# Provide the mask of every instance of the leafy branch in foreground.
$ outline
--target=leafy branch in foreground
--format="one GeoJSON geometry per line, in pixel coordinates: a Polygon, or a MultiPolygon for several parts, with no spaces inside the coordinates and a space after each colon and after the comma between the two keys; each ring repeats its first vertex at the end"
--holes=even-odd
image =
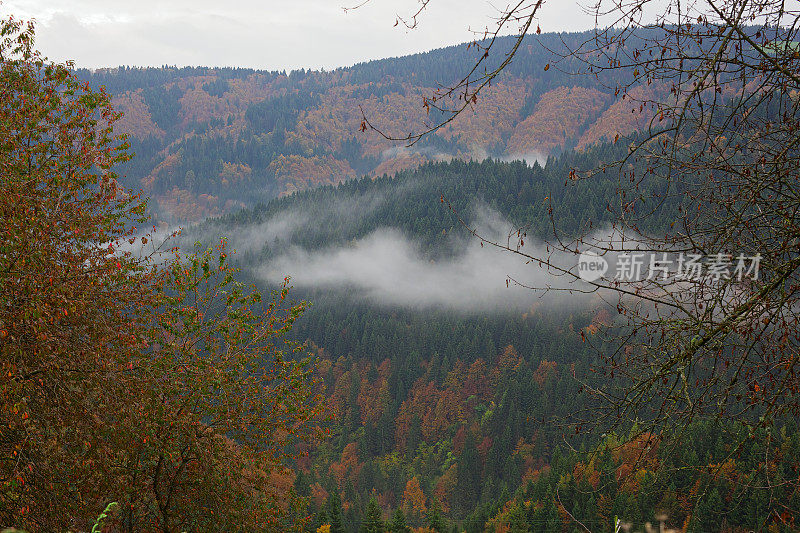
{"type": "Polygon", "coordinates": [[[88,530],[96,522],[94,512],[110,499],[121,503],[119,517],[107,517],[118,530],[286,531],[303,526],[302,501],[291,494],[292,474],[286,467],[296,442],[315,438],[314,420],[321,408],[310,373],[312,361],[284,337],[305,307],[288,303],[288,283],[267,300],[235,280],[236,271],[227,265],[224,245],[164,262],[160,247],[144,256],[133,252],[153,237],[136,228],[147,222],[144,200],[120,188],[114,166],[130,158],[125,138],[114,134],[115,113],[109,95],[78,82],[68,65],[50,64],[33,49],[33,27],[10,18],[0,20],[0,206],[4,222],[0,235],[0,523],[34,531],[88,530]]]}
{"type": "MultiPolygon", "coordinates": [[[[559,276],[567,290],[594,293],[619,313],[595,339],[603,363],[596,369],[608,378],[606,386],[585,386],[598,402],[577,425],[578,431],[592,426],[637,428],[642,435],[657,435],[663,446],[679,446],[694,420],[714,419],[751,428],[740,434],[730,452],[733,457],[749,438],[800,415],[800,314],[800,184],[797,177],[800,170],[800,55],[797,48],[800,11],[779,1],[671,2],[652,20],[646,18],[648,0],[622,2],[597,2],[597,15],[614,14],[620,25],[602,30],[569,54],[581,60],[588,74],[620,82],[607,88],[627,103],[641,126],[623,159],[586,172],[574,168],[567,179],[580,182],[612,171],[618,178],[617,199],[606,207],[615,216],[611,228],[601,233],[587,220],[582,233],[565,237],[557,225],[546,255],[524,249],[524,228],[504,242],[485,240],[559,276]],[[604,277],[585,280],[578,268],[578,254],[593,251],[612,267],[604,277]],[[675,220],[668,227],[652,228],[647,222],[664,203],[676,204],[675,220]],[[642,261],[639,276],[627,276],[622,258],[628,267],[637,253],[642,261]]],[[[554,290],[550,285],[532,289],[554,290]]]]}
{"type": "Polygon", "coordinates": [[[283,521],[293,499],[287,497],[294,475],[287,467],[296,443],[315,438],[314,421],[321,409],[320,399],[312,393],[312,359],[302,357],[303,347],[284,338],[303,311],[306,304],[288,305],[288,280],[264,302],[260,293],[235,280],[236,270],[228,265],[224,241],[214,250],[209,248],[177,260],[169,267],[163,288],[158,289],[162,310],[156,315],[148,340],[153,352],[143,352],[132,368],[133,379],[139,381],[142,392],[141,417],[131,410],[127,415],[137,420],[139,439],[129,448],[125,462],[128,477],[136,482],[127,493],[123,513],[125,526],[130,530],[144,526],[164,529],[225,530],[251,530],[256,527],[287,530],[301,525],[283,521]]]}

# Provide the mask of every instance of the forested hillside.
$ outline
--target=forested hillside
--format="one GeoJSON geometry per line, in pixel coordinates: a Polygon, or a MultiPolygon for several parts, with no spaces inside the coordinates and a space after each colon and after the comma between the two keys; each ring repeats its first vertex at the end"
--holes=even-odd
{"type": "MultiPolygon", "coordinates": [[[[780,1],[688,3],[668,0],[653,20],[647,0],[596,0],[593,32],[540,34],[542,0],[500,6],[482,41],[325,71],[187,67],[73,69],[74,62],[50,63],[35,47],[36,23],[0,15],[0,332],[0,531],[360,533],[800,532],[800,10],[780,1]]],[[[114,5],[108,12],[80,16],[81,28],[134,26],[154,31],[148,16],[131,18],[114,5]]],[[[395,24],[413,30],[429,2],[421,0],[418,13],[395,24]]],[[[71,6],[51,18],[67,20],[71,6]]],[[[224,5],[211,18],[229,17],[224,5]]],[[[313,24],[331,22],[323,12],[313,24]]]]}
{"type": "MultiPolygon", "coordinates": [[[[329,72],[319,71],[266,72],[243,69],[179,68],[118,68],[76,72],[93,87],[103,86],[113,95],[116,109],[124,114],[117,129],[128,134],[136,157],[121,170],[128,188],[142,189],[156,201],[150,207],[166,220],[187,221],[234,211],[258,201],[367,174],[378,176],[416,167],[426,162],[491,157],[543,159],[575,146],[584,147],[640,128],[640,109],[614,96],[610,74],[599,78],[566,74],[580,68],[572,60],[552,64],[555,53],[586,38],[586,34],[531,34],[501,79],[482,94],[478,106],[411,148],[400,147],[374,133],[360,131],[362,111],[372,124],[385,132],[402,135],[419,128],[425,119],[435,120],[435,110],[428,118],[421,97],[457,79],[474,60],[477,49],[461,45],[407,57],[375,61],[329,72]]],[[[499,57],[512,41],[503,39],[491,52],[499,57]]]]}
{"type": "MultiPolygon", "coordinates": [[[[568,304],[566,299],[540,299],[531,294],[525,299],[504,284],[504,274],[462,252],[470,245],[469,231],[459,223],[456,212],[471,224],[486,210],[513,227],[525,227],[532,247],[552,235],[552,224],[568,234],[591,224],[600,229],[613,218],[618,176],[614,171],[577,184],[565,179],[570,169],[594,168],[623,154],[627,144],[618,142],[549,158],[543,166],[495,161],[434,163],[388,178],[363,178],[298,193],[197,226],[187,236],[215,240],[228,235],[239,262],[256,283],[269,286],[285,275],[294,275],[295,295],[314,303],[291,332],[320,358],[318,373],[329,410],[329,438],[318,447],[301,449],[294,488],[310,499],[316,526],[333,531],[357,531],[382,517],[392,517],[391,531],[404,531],[399,523],[441,531],[577,531],[576,518],[594,531],[610,530],[615,515],[639,528],[663,514],[667,526],[709,532],[724,522],[730,531],[776,521],[766,500],[796,501],[798,494],[753,486],[766,469],[785,469],[785,475],[794,475],[800,443],[793,423],[777,428],[772,448],[755,439],[749,448],[734,450],[729,443],[744,430],[736,426],[696,424],[682,440],[683,448],[660,447],[660,436],[646,433],[620,446],[623,436],[577,429],[594,403],[582,388],[614,379],[602,374],[600,356],[616,345],[597,335],[600,326],[613,324],[617,310],[598,298],[568,304]],[[387,267],[380,256],[392,252],[368,244],[384,235],[389,227],[406,240],[388,240],[390,247],[412,242],[422,264],[478,268],[502,304],[487,309],[477,288],[458,285],[455,279],[467,274],[454,267],[444,285],[474,295],[460,299],[444,293],[427,300],[411,286],[404,290],[422,299],[398,299],[384,286],[394,282],[370,272],[387,267]],[[301,267],[320,253],[329,274],[342,254],[354,254],[353,275],[330,283],[301,267]],[[303,250],[300,261],[280,261],[303,250]],[[443,205],[442,196],[454,206],[456,214],[443,205]]],[[[673,201],[660,204],[645,229],[666,228],[678,206],[673,201]]],[[[422,286],[428,273],[415,265],[408,269],[422,286]]]]}

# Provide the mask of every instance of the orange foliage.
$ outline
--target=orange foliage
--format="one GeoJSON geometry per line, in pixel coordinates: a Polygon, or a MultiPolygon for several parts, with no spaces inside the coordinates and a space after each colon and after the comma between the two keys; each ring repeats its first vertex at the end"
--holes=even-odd
{"type": "Polygon", "coordinates": [[[251,169],[248,165],[239,163],[223,162],[223,168],[219,174],[219,178],[222,185],[234,185],[242,182],[249,181],[250,177],[252,173],[251,169]]]}
{"type": "Polygon", "coordinates": [[[497,368],[501,373],[513,372],[517,371],[524,362],[523,360],[516,350],[513,345],[506,346],[498,357],[497,368]]]}
{"type": "Polygon", "coordinates": [[[528,92],[525,84],[518,80],[513,82],[501,82],[493,85],[481,92],[478,105],[472,110],[467,110],[454,120],[441,134],[446,138],[459,138],[466,141],[466,156],[472,156],[481,159],[486,158],[486,151],[491,149],[503,141],[514,129],[515,125],[519,119],[519,114],[528,92]]]}
{"type": "Polygon", "coordinates": [[[424,420],[426,414],[430,413],[434,407],[430,404],[436,401],[438,394],[435,383],[431,382],[426,383],[422,377],[412,387],[409,392],[408,397],[401,406],[396,419],[396,441],[399,449],[405,450],[407,436],[411,426],[411,422],[415,414],[424,420]]]}
{"type": "Polygon", "coordinates": [[[736,467],[736,461],[733,459],[727,459],[724,463],[716,464],[708,464],[708,470],[712,473],[715,480],[726,480],[730,482],[732,486],[735,486],[739,476],[736,467]]]}
{"type": "Polygon", "coordinates": [[[396,157],[387,159],[381,162],[371,173],[374,176],[382,176],[385,174],[391,176],[402,171],[416,168],[431,160],[427,157],[419,153],[411,153],[409,154],[402,154],[396,157]]]}
{"type": "Polygon", "coordinates": [[[523,155],[532,153],[547,154],[554,150],[563,148],[567,141],[578,136],[583,128],[598,117],[607,104],[608,96],[598,90],[579,87],[560,87],[543,94],[532,114],[517,125],[506,147],[506,152],[511,155],[523,155]]]}
{"type": "Polygon", "coordinates": [[[336,480],[339,487],[342,488],[347,480],[351,480],[355,484],[362,467],[364,463],[358,463],[357,444],[353,442],[346,445],[342,452],[341,457],[339,462],[335,462],[330,465],[330,470],[336,480]]]}
{"type": "Polygon", "coordinates": [[[351,178],[355,177],[355,173],[348,162],[338,160],[329,155],[308,157],[293,155],[285,156],[280,154],[269,166],[269,170],[274,173],[282,189],[281,196],[285,196],[297,191],[324,185],[334,185],[351,178]]]}
{"type": "MultiPolygon", "coordinates": [[[[276,468],[267,475],[269,479],[268,483],[273,489],[277,489],[277,493],[282,495],[289,494],[289,492],[293,487],[295,481],[296,475],[294,471],[288,468],[276,468]]],[[[278,499],[278,503],[284,511],[288,509],[290,501],[288,498],[278,499]]]]}
{"type": "Polygon", "coordinates": [[[549,375],[556,370],[557,363],[552,361],[542,360],[534,373],[533,378],[536,382],[539,387],[543,387],[546,380],[549,375]]]}
{"type": "Polygon", "coordinates": [[[312,449],[309,443],[302,442],[295,445],[295,454],[294,454],[296,465],[302,472],[309,473],[311,469],[311,453],[312,449]]]}
{"type": "Polygon", "coordinates": [[[607,325],[611,324],[612,320],[610,311],[606,308],[601,308],[595,315],[593,318],[592,323],[599,325],[607,325]]]}
{"type": "Polygon", "coordinates": [[[268,97],[275,96],[286,92],[284,87],[288,78],[284,75],[274,77],[259,73],[254,73],[243,79],[235,79],[229,80],[229,88],[224,96],[237,105],[243,107],[251,103],[263,100],[268,97]]]}
{"type": "MultiPolygon", "coordinates": [[[[402,133],[415,130],[428,118],[421,104],[423,94],[430,94],[430,88],[403,85],[402,93],[394,92],[379,97],[354,95],[356,90],[368,88],[364,84],[335,86],[322,95],[320,105],[301,113],[295,130],[287,133],[287,142],[292,142],[304,147],[333,152],[341,148],[344,141],[356,138],[362,145],[364,155],[377,155],[395,145],[378,135],[364,135],[356,137],[362,119],[361,108],[375,127],[385,132],[402,133]]],[[[517,81],[512,83],[503,82],[492,86],[482,93],[480,105],[473,111],[466,111],[450,125],[442,130],[441,135],[446,138],[460,137],[465,140],[463,156],[484,157],[487,150],[492,148],[512,130],[527,93],[526,85],[517,81]]],[[[391,83],[392,79],[388,77],[381,82],[391,83]]]]}
{"type": "Polygon", "coordinates": [[[657,458],[657,454],[659,439],[657,435],[645,432],[614,450],[614,458],[618,461],[625,463],[649,466],[653,466],[657,458]]]}
{"type": "MultiPolygon", "coordinates": [[[[506,502],[501,510],[492,518],[486,523],[485,531],[492,531],[495,533],[511,533],[511,521],[512,515],[526,509],[531,508],[532,504],[529,500],[521,504],[514,499],[506,502]]],[[[534,508],[541,506],[541,503],[537,502],[533,507],[534,508]]]]}
{"type": "Polygon", "coordinates": [[[562,526],[562,530],[566,530],[566,528],[574,524],[574,521],[570,514],[566,509],[561,503],[556,503],[556,507],[561,520],[562,526]]]}
{"type": "Polygon", "coordinates": [[[457,455],[461,454],[463,450],[466,440],[466,427],[462,426],[458,428],[458,429],[453,439],[453,452],[457,455]]]}
{"type": "Polygon", "coordinates": [[[351,363],[348,359],[341,355],[336,361],[334,366],[333,373],[334,379],[338,379],[337,380],[345,374],[351,363]]]}
{"type": "Polygon", "coordinates": [[[523,483],[528,479],[537,479],[539,474],[550,466],[543,465],[543,459],[535,453],[534,443],[527,444],[523,438],[520,438],[514,450],[513,454],[523,460],[523,469],[526,473],[523,477],[523,483]],[[537,469],[540,465],[542,469],[537,469]]]}
{"type": "Polygon", "coordinates": [[[634,475],[642,469],[654,470],[657,466],[658,437],[650,433],[644,433],[617,448],[614,452],[614,458],[621,463],[616,470],[616,479],[621,485],[621,489],[634,492],[638,489],[639,483],[638,476],[634,475]]]}
{"type": "Polygon", "coordinates": [[[180,99],[181,108],[179,115],[184,126],[194,122],[204,123],[213,119],[226,120],[230,115],[243,117],[245,108],[242,104],[247,104],[261,98],[242,98],[242,92],[237,96],[227,92],[220,97],[212,95],[202,89],[203,84],[217,80],[218,76],[213,75],[195,76],[181,80],[180,85],[184,92],[180,99]]]}
{"type": "Polygon", "coordinates": [[[488,453],[491,448],[492,444],[492,440],[489,436],[485,436],[481,442],[477,447],[477,449],[483,461],[485,461],[488,453]]]}
{"type": "MultiPolygon", "coordinates": [[[[333,391],[329,396],[329,408],[335,416],[342,417],[346,415],[349,409],[348,405],[352,383],[350,371],[346,371],[342,373],[335,373],[335,382],[333,391]]],[[[342,358],[340,360],[335,368],[341,369],[340,363],[342,358]]]]}
{"type": "Polygon", "coordinates": [[[255,73],[243,79],[229,79],[228,89],[222,96],[214,96],[202,89],[203,84],[216,81],[219,77],[212,72],[208,75],[184,78],[175,83],[182,91],[180,115],[184,127],[196,122],[205,123],[213,119],[225,121],[225,126],[210,133],[217,136],[223,131],[227,134],[237,134],[245,129],[246,123],[244,118],[247,107],[251,104],[286,92],[284,86],[287,79],[283,76],[272,77],[255,73]],[[234,122],[229,126],[226,121],[230,116],[234,122]]]}
{"type": "Polygon", "coordinates": [[[433,409],[427,409],[423,418],[421,427],[422,433],[426,440],[430,442],[436,440],[440,434],[448,428],[453,423],[464,418],[463,414],[463,410],[459,408],[459,404],[457,392],[450,388],[438,392],[433,409]]]}
{"type": "Polygon", "coordinates": [[[385,408],[391,400],[391,396],[388,387],[388,377],[390,369],[390,363],[387,358],[381,365],[378,370],[379,376],[375,383],[370,383],[366,377],[366,371],[361,381],[359,393],[357,399],[361,416],[362,425],[368,422],[376,422],[381,416],[385,408]]]}
{"type": "Polygon", "coordinates": [[[529,468],[522,477],[521,484],[523,486],[530,482],[534,482],[539,479],[540,476],[544,474],[546,475],[550,470],[549,464],[539,469],[529,468]]]}
{"type": "Polygon", "coordinates": [[[621,97],[603,112],[599,119],[586,130],[580,138],[576,148],[581,149],[605,141],[613,141],[618,136],[625,136],[637,131],[647,130],[650,120],[654,116],[654,111],[640,106],[643,100],[652,99],[656,93],[655,85],[647,86],[642,85],[632,89],[624,99],[621,97]]]}
{"type": "MultiPolygon", "coordinates": [[[[293,155],[278,154],[269,169],[277,175],[281,195],[321,185],[334,184],[356,176],[349,163],[336,155],[348,143],[357,142],[356,156],[380,157],[380,162],[368,173],[377,176],[415,168],[429,161],[444,160],[452,157],[481,159],[499,150],[511,155],[545,154],[561,148],[576,139],[580,148],[643,128],[647,108],[639,112],[639,104],[628,97],[608,107],[610,96],[597,90],[580,87],[560,87],[543,94],[528,117],[520,115],[531,85],[520,79],[506,79],[488,88],[481,94],[479,105],[467,110],[436,134],[455,143],[451,154],[432,154],[412,151],[397,153],[395,144],[372,132],[359,133],[363,112],[374,126],[384,132],[399,134],[417,130],[429,117],[421,104],[423,95],[431,93],[431,88],[408,84],[396,85],[396,91],[379,96],[369,96],[369,90],[384,88],[395,81],[390,75],[374,84],[349,85],[347,73],[313,73],[314,91],[319,93],[319,104],[299,111],[296,122],[286,134],[285,143],[293,149],[293,155]]],[[[209,94],[202,85],[219,80],[219,74],[211,68],[205,75],[186,77],[165,85],[166,90],[176,87],[181,91],[179,116],[184,135],[196,135],[189,130],[196,125],[217,121],[200,136],[214,138],[236,138],[247,129],[246,110],[251,104],[297,91],[308,91],[300,81],[291,85],[286,77],[253,73],[245,78],[228,80],[228,89],[220,97],[209,94]]],[[[124,93],[115,100],[125,113],[120,125],[122,130],[140,138],[166,135],[154,122],[140,91],[124,93]]],[[[176,157],[164,150],[162,162],[143,182],[147,187],[175,170],[170,159],[176,157]]],[[[222,184],[237,184],[249,175],[249,168],[225,168],[218,178],[222,184]]],[[[631,90],[632,98],[647,96],[652,88],[631,90]]],[[[191,213],[191,209],[180,210],[179,218],[191,213]]],[[[220,205],[220,213],[230,210],[220,205]]]]}
{"type": "MultiPolygon", "coordinates": [[[[311,187],[336,183],[356,176],[350,164],[336,155],[348,143],[357,143],[355,156],[380,157],[380,162],[368,173],[378,176],[415,168],[429,161],[456,157],[481,159],[499,150],[511,155],[546,154],[576,140],[579,148],[642,129],[652,113],[638,101],[654,94],[655,86],[635,88],[626,99],[617,101],[607,108],[611,96],[594,89],[579,87],[560,87],[543,94],[529,117],[519,115],[528,96],[530,83],[517,79],[505,79],[485,89],[474,109],[468,109],[436,134],[454,143],[453,153],[434,155],[422,152],[388,152],[396,149],[395,144],[372,132],[359,133],[363,113],[381,131],[398,134],[416,130],[430,118],[421,104],[423,95],[430,94],[431,88],[404,83],[396,86],[394,91],[380,96],[369,96],[370,89],[379,91],[395,81],[390,75],[373,84],[350,85],[347,72],[309,74],[320,97],[317,106],[299,110],[296,123],[286,132],[285,143],[293,149],[293,155],[278,154],[270,167],[277,177],[282,195],[311,187]]],[[[181,91],[179,116],[183,135],[201,135],[209,138],[234,139],[248,128],[245,112],[251,104],[286,94],[290,91],[308,92],[303,82],[289,82],[287,77],[254,73],[242,79],[229,79],[227,90],[220,96],[210,95],[202,85],[219,80],[219,74],[210,68],[205,75],[180,78],[163,86],[168,90],[176,87],[181,91]],[[215,124],[203,133],[191,133],[194,124],[215,124]]],[[[154,122],[140,90],[117,96],[116,101],[124,116],[120,123],[121,130],[139,138],[166,135],[154,122]]],[[[146,186],[163,179],[175,169],[170,159],[177,157],[163,150],[161,165],[142,181],[146,186]]],[[[221,183],[235,184],[247,177],[249,168],[230,168],[218,177],[221,183]]],[[[180,211],[178,218],[191,213],[190,208],[180,211]]],[[[229,211],[227,207],[219,205],[219,212],[229,211]]]]}
{"type": "Polygon", "coordinates": [[[162,180],[167,179],[170,174],[177,172],[181,162],[180,152],[167,155],[164,160],[159,163],[147,177],[143,178],[142,183],[145,190],[151,189],[154,185],[162,180]]]}
{"type": "Polygon", "coordinates": [[[406,514],[411,514],[419,516],[423,516],[427,510],[426,503],[426,499],[423,492],[418,478],[414,476],[407,482],[402,499],[402,506],[406,514]]]}
{"type": "Polygon", "coordinates": [[[595,489],[599,486],[600,478],[600,473],[596,470],[591,461],[588,465],[584,465],[581,461],[575,464],[573,471],[573,475],[576,481],[579,482],[585,481],[595,489]]]}
{"type": "Polygon", "coordinates": [[[486,378],[489,373],[484,360],[478,359],[468,367],[461,361],[457,361],[445,380],[442,390],[437,387],[434,381],[428,381],[423,377],[416,382],[409,393],[408,397],[401,406],[396,421],[396,441],[400,449],[405,449],[406,439],[412,420],[415,415],[422,421],[421,430],[423,438],[428,442],[434,442],[455,424],[465,423],[478,404],[489,401],[492,395],[491,384],[486,378]]]}
{"type": "Polygon", "coordinates": [[[612,499],[605,493],[603,493],[598,497],[596,505],[598,521],[602,524],[611,524],[613,517],[611,514],[613,503],[612,499]]]}
{"type": "Polygon", "coordinates": [[[457,485],[457,465],[453,464],[449,468],[439,479],[436,483],[434,490],[434,496],[440,504],[442,510],[446,513],[450,511],[450,505],[449,500],[457,485]]]}
{"type": "Polygon", "coordinates": [[[221,214],[226,209],[233,209],[234,205],[242,208],[242,203],[232,201],[228,201],[223,205],[220,204],[218,197],[208,194],[201,194],[197,195],[187,190],[175,187],[162,195],[154,196],[162,210],[181,220],[197,221],[207,217],[221,214]]]}
{"type": "MultiPolygon", "coordinates": [[[[420,104],[425,89],[415,90],[406,87],[403,94],[391,93],[378,98],[374,96],[368,97],[354,96],[353,92],[358,89],[366,88],[366,85],[345,85],[332,88],[321,96],[320,105],[301,113],[294,131],[287,133],[287,141],[315,149],[334,152],[340,149],[344,141],[356,137],[362,118],[360,106],[376,127],[385,131],[411,131],[417,127],[426,116],[420,104]]],[[[378,135],[362,135],[357,137],[363,147],[363,153],[376,156],[394,144],[378,135]]]]}
{"type": "Polygon", "coordinates": [[[152,136],[162,137],[166,134],[162,129],[157,126],[153,120],[150,112],[141,94],[141,89],[134,92],[126,92],[114,98],[113,102],[115,109],[124,113],[117,126],[118,133],[124,133],[141,139],[152,136]]]}

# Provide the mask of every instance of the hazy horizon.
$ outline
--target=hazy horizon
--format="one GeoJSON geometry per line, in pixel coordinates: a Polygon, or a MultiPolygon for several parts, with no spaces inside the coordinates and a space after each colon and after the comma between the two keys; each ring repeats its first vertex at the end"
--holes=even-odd
{"type": "MultiPolygon", "coordinates": [[[[223,6],[206,0],[195,2],[176,0],[166,8],[149,0],[136,3],[92,0],[66,0],[55,6],[43,0],[17,0],[0,4],[0,13],[36,22],[37,48],[52,61],[74,60],[76,67],[93,69],[123,66],[151,67],[172,66],[239,67],[266,70],[320,69],[331,70],[377,59],[404,56],[468,42],[492,23],[498,11],[487,2],[475,0],[437,0],[423,13],[415,30],[406,30],[401,22],[395,26],[397,16],[410,16],[417,8],[417,2],[373,0],[354,10],[343,10],[359,3],[342,0],[303,0],[288,6],[273,0],[263,3],[248,1],[223,6]],[[274,5],[282,9],[269,9],[274,5]]],[[[543,32],[582,31],[595,27],[594,18],[587,15],[576,1],[544,4],[538,24],[543,32]]]]}

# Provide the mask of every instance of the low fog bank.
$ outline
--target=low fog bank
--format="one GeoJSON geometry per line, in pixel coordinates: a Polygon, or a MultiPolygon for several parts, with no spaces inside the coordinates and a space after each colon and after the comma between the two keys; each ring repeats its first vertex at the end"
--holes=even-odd
{"type": "MultiPolygon", "coordinates": [[[[586,289],[585,285],[567,276],[557,276],[539,263],[528,263],[522,256],[480,242],[477,238],[463,239],[453,238],[453,246],[458,252],[436,262],[426,257],[418,243],[394,228],[381,228],[348,245],[312,250],[292,246],[283,254],[255,267],[255,274],[268,282],[278,283],[288,274],[296,287],[339,290],[354,298],[363,298],[375,304],[416,308],[437,308],[468,312],[527,310],[535,304],[545,302],[552,305],[552,309],[587,305],[592,297],[588,295],[558,291],[543,293],[516,284],[514,280],[528,287],[547,287],[565,289],[586,289]]],[[[504,243],[516,244],[516,230],[497,213],[480,208],[476,214],[474,226],[484,238],[504,243]]],[[[548,254],[545,244],[526,241],[521,251],[536,257],[546,258],[548,254]]],[[[577,256],[563,254],[550,259],[564,268],[572,268],[577,262],[577,256]]]]}
{"type": "Polygon", "coordinates": [[[321,205],[315,202],[279,211],[260,223],[230,228],[218,227],[211,231],[206,229],[201,232],[204,238],[218,239],[222,235],[226,235],[230,247],[238,252],[259,252],[268,248],[284,248],[302,238],[330,237],[334,233],[341,233],[345,230],[359,227],[367,222],[370,216],[390,202],[395,202],[418,186],[419,182],[408,180],[389,191],[370,191],[355,197],[339,198],[321,205]]]}
{"type": "Polygon", "coordinates": [[[383,162],[393,159],[403,157],[407,157],[415,155],[420,155],[435,161],[448,161],[454,158],[454,155],[440,150],[431,146],[416,146],[412,147],[402,146],[397,146],[383,150],[380,155],[380,161],[383,162]]]}

